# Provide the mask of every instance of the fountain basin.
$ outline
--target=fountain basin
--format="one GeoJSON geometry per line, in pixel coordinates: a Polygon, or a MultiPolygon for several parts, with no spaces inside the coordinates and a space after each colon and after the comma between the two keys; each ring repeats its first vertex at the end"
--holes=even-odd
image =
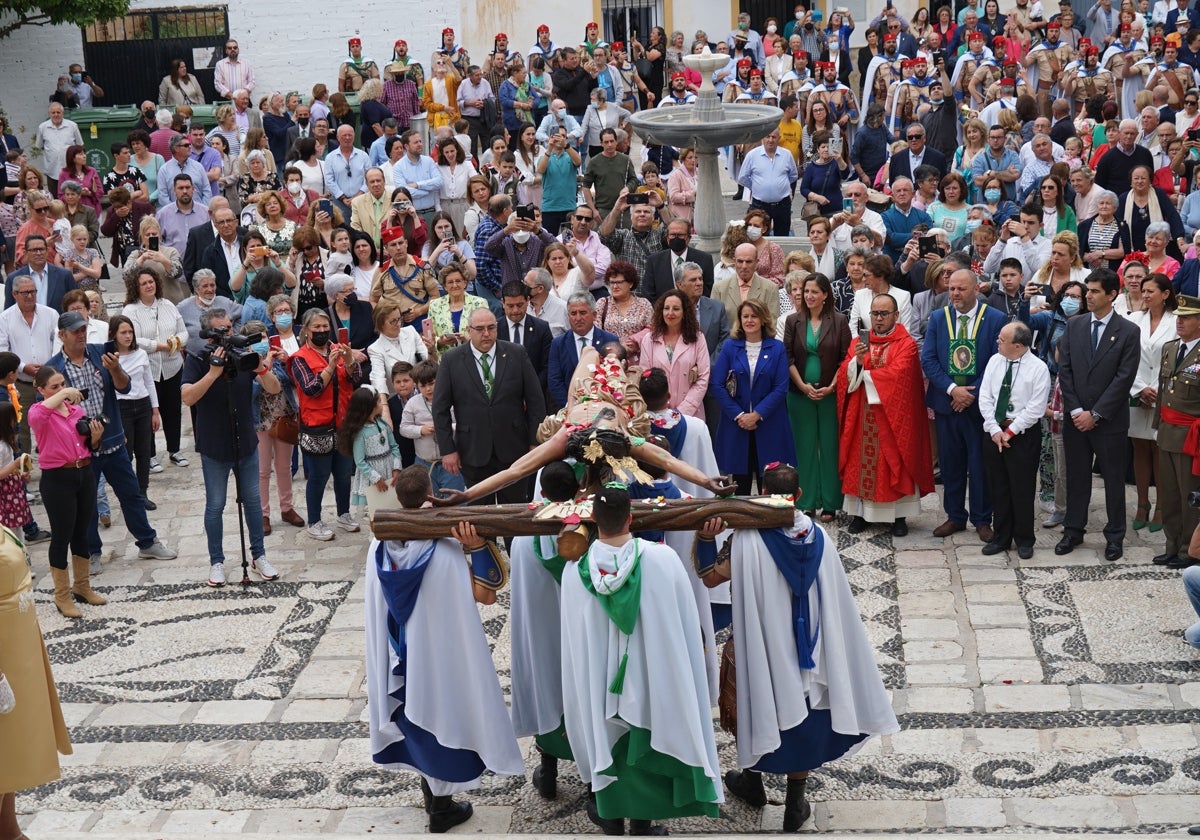
{"type": "Polygon", "coordinates": [[[754,143],[778,127],[783,115],[781,110],[773,106],[741,104],[719,105],[717,120],[714,120],[695,105],[683,105],[657,108],[634,113],[630,120],[633,128],[643,141],[654,144],[710,150],[733,144],[754,143]]]}

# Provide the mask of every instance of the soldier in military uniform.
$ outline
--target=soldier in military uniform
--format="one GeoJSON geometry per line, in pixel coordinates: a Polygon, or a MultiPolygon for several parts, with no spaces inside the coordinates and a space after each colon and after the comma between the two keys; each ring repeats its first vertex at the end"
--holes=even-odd
{"type": "MultiPolygon", "coordinates": [[[[1003,97],[1014,97],[1030,93],[1030,89],[1019,61],[1014,58],[1005,58],[1002,69],[1004,73],[984,89],[983,98],[986,106],[996,102],[1003,97]],[[1010,81],[1012,90],[1006,93],[1002,91],[1004,78],[1010,81]]],[[[1014,107],[1010,102],[1009,107],[1014,107]]]]}
{"type": "Polygon", "coordinates": [[[906,76],[894,84],[889,92],[888,112],[889,116],[889,127],[895,132],[902,132],[907,125],[917,119],[917,107],[929,101],[928,87],[931,80],[928,76],[928,63],[923,59],[905,59],[902,63],[902,69],[906,76]]]}
{"type": "Polygon", "coordinates": [[[837,122],[845,138],[851,126],[857,124],[859,115],[857,100],[852,90],[838,80],[836,62],[819,62],[815,64],[820,74],[820,82],[814,84],[809,95],[807,107],[811,108],[812,103],[819,100],[826,103],[831,119],[837,122]]]}
{"type": "Polygon", "coordinates": [[[1056,21],[1051,21],[1047,24],[1045,41],[1030,50],[1023,61],[1026,68],[1034,68],[1030,74],[1037,77],[1035,97],[1040,113],[1047,118],[1051,117],[1052,88],[1059,82],[1065,67],[1072,57],[1071,47],[1059,39],[1061,25],[1056,21]]]}
{"type": "Polygon", "coordinates": [[[1008,60],[1006,56],[1007,46],[1007,39],[1002,36],[996,36],[993,40],[992,49],[995,57],[993,61],[983,62],[978,66],[968,83],[968,91],[971,103],[981,103],[975,106],[976,110],[990,103],[986,96],[986,91],[993,85],[1005,76],[1004,67],[1008,60]]]}
{"type": "Polygon", "coordinates": [[[895,33],[887,33],[883,39],[883,52],[871,59],[864,82],[864,89],[867,102],[877,101],[884,105],[887,93],[879,97],[878,92],[891,90],[891,86],[902,77],[902,56],[898,50],[898,43],[895,33]]]}
{"type": "Polygon", "coordinates": [[[401,65],[404,69],[405,76],[412,80],[418,91],[418,97],[423,96],[423,87],[425,79],[422,65],[418,62],[413,61],[409,58],[407,42],[401,39],[395,42],[392,63],[388,66],[401,65]]]}
{"type": "Polygon", "coordinates": [[[1084,47],[1080,62],[1075,63],[1064,75],[1063,84],[1063,93],[1074,102],[1074,113],[1079,114],[1087,100],[1099,94],[1108,99],[1114,93],[1115,87],[1112,76],[1108,71],[1099,67],[1099,48],[1093,45],[1088,45],[1084,47]]]}
{"type": "Polygon", "coordinates": [[[1200,512],[1187,503],[1189,492],[1200,488],[1200,477],[1195,472],[1200,466],[1196,459],[1200,446],[1187,444],[1188,433],[1200,423],[1200,298],[1180,294],[1175,312],[1178,338],[1165,344],[1162,353],[1155,419],[1159,457],[1157,477],[1158,509],[1162,512],[1163,530],[1166,541],[1164,552],[1153,558],[1153,563],[1174,568],[1183,568],[1199,562],[1188,555],[1189,541],[1200,519],[1200,512]]]}
{"type": "Polygon", "coordinates": [[[994,63],[990,52],[985,48],[985,36],[981,31],[975,31],[968,36],[968,49],[958,58],[951,81],[955,99],[960,105],[966,102],[972,108],[978,110],[984,103],[969,87],[979,67],[994,63]]]}
{"type": "Polygon", "coordinates": [[[358,91],[367,79],[380,79],[380,72],[375,60],[362,57],[362,44],[360,38],[355,37],[348,40],[349,59],[341,64],[338,74],[338,90],[344,92],[351,92],[358,91]]]}
{"type": "Polygon", "coordinates": [[[1138,41],[1133,40],[1131,23],[1121,23],[1119,30],[1118,40],[1105,51],[1100,64],[1109,71],[1113,78],[1116,91],[1116,97],[1122,118],[1135,118],[1137,111],[1135,103],[1136,94],[1144,88],[1145,77],[1142,72],[1148,73],[1149,68],[1143,60],[1147,54],[1138,41]]]}
{"type": "Polygon", "coordinates": [[[1151,72],[1146,86],[1152,90],[1161,82],[1168,88],[1168,102],[1175,111],[1182,109],[1185,92],[1200,83],[1194,68],[1178,60],[1178,48],[1173,38],[1165,43],[1163,59],[1151,72]]]}

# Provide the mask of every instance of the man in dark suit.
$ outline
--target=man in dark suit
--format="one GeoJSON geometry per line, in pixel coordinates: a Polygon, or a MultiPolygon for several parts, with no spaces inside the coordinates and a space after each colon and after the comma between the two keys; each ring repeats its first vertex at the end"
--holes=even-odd
{"type": "Polygon", "coordinates": [[[1063,146],[1068,138],[1077,136],[1077,134],[1071,114],[1070,104],[1068,100],[1059,98],[1052,103],[1052,112],[1053,120],[1050,132],[1050,137],[1053,142],[1063,146]]]}
{"type": "MultiPolygon", "coordinates": [[[[543,320],[528,313],[530,294],[529,288],[520,282],[508,282],[501,290],[501,300],[505,316],[499,321],[498,339],[503,342],[509,342],[523,346],[537,375],[544,394],[548,394],[547,381],[550,350],[553,338],[549,325],[543,320]]],[[[557,409],[547,402],[548,414],[557,409]]]]}
{"type": "Polygon", "coordinates": [[[37,284],[37,303],[47,306],[62,314],[62,298],[67,292],[77,288],[73,275],[67,269],[48,263],[50,245],[46,238],[40,234],[29,234],[23,242],[26,258],[26,264],[7,276],[5,284],[4,309],[13,306],[15,302],[13,291],[14,279],[23,276],[33,276],[37,284]]]}
{"type": "Polygon", "coordinates": [[[978,277],[970,270],[958,269],[951,275],[948,286],[949,305],[931,315],[922,350],[922,369],[929,382],[925,404],[934,410],[938,442],[938,455],[943,481],[943,507],[948,519],[932,531],[935,537],[945,537],[965,529],[969,518],[982,542],[991,543],[994,535],[991,525],[992,505],[983,459],[981,430],[983,422],[978,405],[977,390],[990,357],[996,352],[999,333],[1008,321],[1006,314],[977,299],[978,277]],[[966,506],[968,485],[970,512],[966,506]]]}
{"type": "Polygon", "coordinates": [[[905,135],[908,145],[907,150],[893,155],[889,165],[889,181],[893,183],[901,176],[912,179],[917,167],[924,164],[936,168],[942,177],[948,173],[948,163],[946,157],[941,152],[926,145],[926,131],[921,123],[911,123],[906,128],[905,135]]]}
{"type": "Polygon", "coordinates": [[[237,220],[230,208],[226,206],[215,213],[213,219],[218,235],[203,253],[199,267],[212,270],[216,278],[218,295],[233,298],[233,293],[230,287],[230,280],[241,260],[240,239],[238,232],[237,220]]]}
{"type": "Polygon", "coordinates": [[[1113,311],[1113,304],[1121,285],[1115,272],[1101,267],[1086,277],[1088,317],[1069,318],[1064,336],[1059,343],[1060,369],[1059,378],[1063,401],[1063,435],[1067,488],[1067,502],[1064,535],[1055,548],[1056,555],[1066,555],[1082,542],[1087,523],[1091,492],[1093,459],[1099,467],[1105,490],[1107,521],[1104,530],[1106,542],[1105,559],[1113,562],[1122,556],[1126,522],[1125,479],[1128,463],[1129,394],[1140,359],[1140,329],[1113,311]]]}
{"type": "Polygon", "coordinates": [[[579,359],[579,352],[582,347],[591,346],[598,350],[607,343],[621,341],[616,335],[594,327],[596,303],[589,292],[577,292],[568,297],[567,312],[570,329],[554,339],[551,345],[549,359],[548,386],[552,400],[559,406],[565,406],[567,401],[567,390],[579,359]]]}
{"type": "Polygon", "coordinates": [[[655,251],[649,255],[646,264],[645,276],[640,279],[638,293],[652,302],[676,287],[675,269],[686,262],[693,262],[701,268],[703,279],[703,295],[710,295],[714,281],[714,266],[712,256],[700,249],[689,249],[688,245],[691,237],[691,225],[687,220],[676,218],[667,224],[667,249],[655,251]]]}
{"type": "MultiPolygon", "coordinates": [[[[189,229],[183,256],[183,262],[184,280],[190,284],[192,275],[203,266],[201,263],[207,250],[217,238],[218,234],[216,224],[212,220],[218,210],[229,207],[228,199],[219,195],[212,198],[209,205],[209,221],[195,226],[189,229]]],[[[246,230],[239,226],[237,230],[239,238],[246,230]]]]}
{"type": "MultiPolygon", "coordinates": [[[[438,445],[443,455],[442,466],[454,475],[460,471],[468,487],[510,466],[534,445],[536,430],[545,416],[543,396],[536,374],[523,347],[497,340],[497,320],[488,308],[479,308],[470,313],[468,325],[469,342],[443,354],[435,386],[433,415],[438,445]],[[456,426],[450,421],[453,409],[456,426]]],[[[517,482],[492,495],[481,497],[478,504],[527,502],[526,482],[517,482]]]]}

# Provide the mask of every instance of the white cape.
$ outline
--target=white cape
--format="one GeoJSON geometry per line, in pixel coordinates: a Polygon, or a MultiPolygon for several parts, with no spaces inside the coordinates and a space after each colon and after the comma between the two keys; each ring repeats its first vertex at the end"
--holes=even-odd
{"type": "Polygon", "coordinates": [[[597,540],[591,548],[592,563],[615,554],[621,567],[632,561],[636,543],[641,550],[641,601],[634,634],[626,638],[609,618],[597,598],[584,588],[577,565],[571,563],[564,572],[562,583],[563,696],[567,734],[583,782],[596,792],[617,780],[601,772],[613,765],[613,747],[634,726],[650,731],[651,748],[690,767],[701,769],[713,782],[719,802],[724,802],[694,599],[679,558],[668,547],[635,538],[616,550],[597,540]],[[628,662],[621,694],[608,691],[624,652],[628,651],[628,662]]]}
{"type": "MultiPolygon", "coordinates": [[[[432,734],[442,746],[476,751],[488,769],[499,775],[525,775],[525,765],[513,730],[472,592],[472,584],[463,554],[457,543],[444,540],[438,542],[423,578],[417,602],[405,627],[408,657],[405,714],[409,721],[432,734]]],[[[373,756],[405,737],[392,719],[400,704],[391,694],[406,683],[392,671],[399,661],[387,637],[388,612],[374,560],[379,541],[372,540],[367,553],[364,606],[370,747],[373,756]]],[[[479,787],[479,779],[454,784],[430,777],[418,768],[401,763],[382,765],[424,774],[434,795],[443,796],[479,787]]],[[[389,544],[400,568],[412,568],[429,542],[417,541],[389,544]]]]}
{"type": "MultiPolygon", "coordinates": [[[[740,768],[752,767],[781,745],[780,733],[798,726],[807,716],[806,699],[813,709],[830,709],[834,731],[844,734],[891,734],[900,729],[878,669],[873,652],[833,540],[826,534],[816,585],[808,592],[812,615],[819,615],[819,638],[813,654],[814,670],[800,670],[791,609],[792,592],[757,530],[739,530],[734,533],[733,623],[735,628],[737,705],[737,763],[740,768]]],[[[820,528],[800,511],[796,511],[796,529],[820,528]]]]}
{"type": "MultiPolygon", "coordinates": [[[[518,738],[550,733],[558,728],[563,715],[560,624],[560,593],[558,584],[536,557],[532,535],[514,538],[510,548],[511,578],[510,639],[511,649],[511,712],[513,729],[518,738]]],[[[542,553],[547,556],[556,552],[556,537],[541,536],[542,553]]],[[[563,574],[575,572],[575,563],[567,563],[563,574]]]]}

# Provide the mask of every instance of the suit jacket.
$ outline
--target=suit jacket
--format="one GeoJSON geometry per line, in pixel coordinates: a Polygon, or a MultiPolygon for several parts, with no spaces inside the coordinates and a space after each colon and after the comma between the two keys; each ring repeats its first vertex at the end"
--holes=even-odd
{"type": "Polygon", "coordinates": [[[786,405],[789,377],[787,355],[780,340],[764,336],[753,376],[751,372],[743,339],[731,339],[714,360],[708,389],[722,410],[714,446],[719,470],[739,474],[762,471],[773,460],[791,464],[795,459],[794,442],[786,405]],[[757,428],[756,446],[757,464],[748,464],[750,433],[737,425],[735,418],[740,414],[752,410],[758,412],[762,418],[757,428]],[[735,383],[734,394],[730,394],[727,385],[731,381],[735,383]]]}
{"type": "MultiPolygon", "coordinates": [[[[776,320],[779,316],[779,304],[778,287],[772,282],[755,273],[746,299],[757,300],[765,306],[776,320]]],[[[741,302],[736,275],[714,285],[712,298],[725,306],[727,323],[735,323],[737,318],[737,309],[741,302]]]]}
{"type": "MultiPolygon", "coordinates": [[[[202,261],[207,250],[216,241],[216,233],[211,221],[191,228],[188,233],[183,259],[183,266],[184,278],[190,285],[192,276],[197,270],[203,267],[202,261]]],[[[239,228],[239,237],[243,232],[239,228]]]]}
{"type": "MultiPolygon", "coordinates": [[[[846,316],[834,309],[830,319],[826,319],[818,336],[817,353],[820,363],[820,379],[816,386],[825,387],[833,382],[841,362],[848,352],[851,336],[846,316]]],[[[808,357],[807,338],[808,315],[806,311],[798,310],[788,316],[785,322],[783,342],[789,365],[794,365],[803,378],[808,357]]],[[[800,393],[792,384],[793,393],[800,393]]]]}
{"type": "Polygon", "coordinates": [[[706,296],[702,296],[697,303],[700,329],[704,335],[711,359],[716,356],[725,340],[729,337],[730,331],[724,305],[706,296]]]}
{"type": "Polygon", "coordinates": [[[350,204],[351,210],[350,227],[354,230],[362,232],[370,236],[378,248],[380,243],[381,225],[384,219],[391,212],[391,205],[386,196],[390,193],[386,190],[381,214],[376,214],[373,206],[374,200],[368,191],[355,198],[350,204]]]}
{"type": "MultiPolygon", "coordinates": [[[[62,298],[67,292],[77,288],[77,284],[70,271],[62,267],[47,263],[46,268],[48,284],[46,299],[46,305],[52,308],[61,314],[62,310],[62,298]]],[[[7,276],[5,284],[4,309],[14,305],[13,287],[15,278],[32,274],[27,264],[16,270],[7,276]]]]}
{"type": "Polygon", "coordinates": [[[457,452],[463,465],[480,468],[485,467],[494,459],[506,466],[511,465],[535,443],[536,430],[545,416],[543,396],[536,374],[523,348],[507,342],[497,341],[491,398],[487,397],[471,343],[460,345],[443,354],[435,385],[433,415],[438,445],[443,455],[457,452]],[[456,428],[451,423],[452,408],[457,422],[456,428]]]}
{"type": "Polygon", "coordinates": [[[1140,360],[1140,330],[1137,325],[1114,312],[1100,339],[1097,349],[1093,353],[1091,345],[1091,315],[1085,314],[1068,319],[1064,335],[1059,342],[1059,380],[1062,393],[1064,418],[1078,408],[1099,413],[1102,418],[1098,431],[1126,435],[1129,427],[1129,395],[1140,360]]]}
{"type": "MultiPolygon", "coordinates": [[[[893,183],[900,177],[912,178],[910,155],[907,151],[892,155],[889,166],[889,182],[893,183]]],[[[949,171],[947,158],[939,151],[927,145],[921,163],[936,167],[942,176],[946,175],[949,171]]]]}
{"type": "MultiPolygon", "coordinates": [[[[927,406],[942,414],[954,413],[947,390],[954,382],[948,371],[951,333],[948,329],[945,314],[947,308],[951,309],[951,318],[957,327],[957,311],[948,306],[931,313],[921,352],[921,365],[928,382],[925,402],[927,406]]],[[[976,373],[964,384],[978,388],[989,359],[996,351],[999,332],[1008,322],[1007,314],[989,305],[982,315],[976,334],[976,373]]],[[[977,402],[970,407],[978,415],[977,402]]],[[[1126,384],[1125,392],[1127,397],[1130,383],[1126,384]]],[[[979,300],[977,305],[985,305],[984,300],[979,300]]]]}
{"type": "Polygon", "coordinates": [[[231,289],[230,284],[231,277],[219,240],[215,238],[203,252],[198,268],[207,268],[213,271],[216,279],[217,287],[217,294],[236,299],[231,289]]]}
{"type": "MultiPolygon", "coordinates": [[[[651,253],[647,260],[645,272],[640,281],[637,293],[653,302],[667,292],[675,288],[674,275],[674,254],[668,248],[651,253]]],[[[714,263],[710,254],[695,248],[689,248],[684,260],[697,263],[702,268],[705,296],[711,296],[714,280],[714,263]]]]}
{"type": "MultiPolygon", "coordinates": [[[[288,151],[293,150],[300,138],[300,126],[297,124],[292,124],[287,130],[286,142],[288,151]]],[[[311,137],[312,124],[310,120],[309,131],[311,137]]]]}
{"type": "MultiPolygon", "coordinates": [[[[553,337],[548,322],[527,313],[522,322],[523,333],[521,337],[521,343],[537,375],[544,393],[548,393],[547,381],[550,353],[553,337]]],[[[511,342],[510,321],[501,315],[498,319],[498,337],[500,341],[511,342]]]]}
{"type": "MultiPolygon", "coordinates": [[[[579,337],[573,331],[569,330],[553,339],[550,347],[548,366],[548,388],[551,397],[558,406],[565,406],[567,401],[567,390],[579,359],[579,337]]],[[[605,343],[621,341],[617,335],[593,327],[591,346],[599,350],[605,343]]]]}

